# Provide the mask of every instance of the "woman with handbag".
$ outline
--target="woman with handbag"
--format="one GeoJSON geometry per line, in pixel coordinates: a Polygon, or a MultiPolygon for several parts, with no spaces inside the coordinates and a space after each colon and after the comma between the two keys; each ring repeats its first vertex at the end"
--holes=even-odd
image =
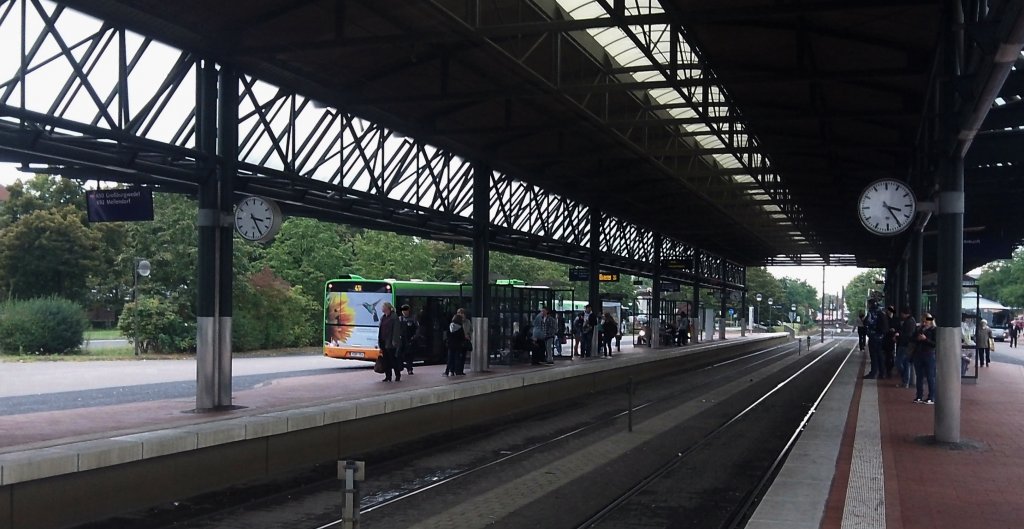
{"type": "Polygon", "coordinates": [[[989,326],[987,320],[981,318],[977,336],[978,356],[977,360],[979,366],[989,366],[991,349],[995,347],[991,328],[989,326]]]}

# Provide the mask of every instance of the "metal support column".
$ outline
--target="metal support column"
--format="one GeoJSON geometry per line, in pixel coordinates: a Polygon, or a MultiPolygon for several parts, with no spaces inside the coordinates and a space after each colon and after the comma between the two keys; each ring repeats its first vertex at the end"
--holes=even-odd
{"type": "Polygon", "coordinates": [[[922,292],[923,288],[922,284],[923,266],[923,231],[915,231],[912,236],[911,243],[911,252],[909,261],[908,304],[915,319],[920,320],[922,309],[922,292]]]}
{"type": "MultiPolygon", "coordinates": [[[[601,212],[598,208],[590,207],[590,254],[589,271],[588,298],[593,312],[600,318],[603,313],[603,306],[600,294],[598,277],[600,272],[600,265],[599,261],[601,244],[601,212]]],[[[597,346],[598,334],[595,329],[592,333],[591,344],[591,348],[592,354],[596,355],[598,350],[597,346]]]]}
{"type": "MultiPolygon", "coordinates": [[[[689,315],[693,332],[690,338],[692,343],[696,344],[700,342],[702,323],[702,315],[700,309],[700,284],[695,281],[692,286],[693,292],[692,305],[691,310],[689,315]]],[[[695,254],[695,264],[700,257],[695,254]]]]}
{"type": "MultiPolygon", "coordinates": [[[[667,345],[660,343],[661,339],[661,332],[660,332],[662,317],[660,313],[662,281],[661,268],[661,262],[662,246],[663,240],[660,234],[654,233],[654,258],[655,268],[651,293],[651,307],[649,317],[651,336],[648,337],[651,341],[652,346],[667,345]]],[[[671,317],[671,315],[664,315],[665,319],[671,317]]]]}
{"type": "Polygon", "coordinates": [[[960,441],[961,384],[960,365],[961,310],[963,263],[963,229],[964,207],[963,178],[963,158],[954,154],[945,171],[942,188],[939,197],[938,228],[938,261],[937,312],[935,316],[937,326],[937,395],[935,415],[935,437],[939,442],[956,443],[960,441]]]}
{"type": "Polygon", "coordinates": [[[473,328],[473,348],[471,356],[471,371],[482,372],[489,370],[488,320],[490,309],[489,262],[490,182],[491,168],[476,163],[473,167],[473,202],[474,238],[472,250],[473,259],[472,272],[473,294],[472,311],[470,315],[473,328]]]}
{"type": "MultiPolygon", "coordinates": [[[[197,77],[197,141],[205,157],[200,166],[200,184],[198,192],[199,212],[197,221],[198,239],[197,269],[197,371],[196,410],[208,410],[231,405],[231,373],[230,318],[232,264],[231,259],[231,233],[222,221],[225,204],[230,208],[231,199],[230,178],[227,196],[222,195],[223,168],[219,172],[217,161],[218,147],[223,148],[226,141],[237,145],[234,134],[228,133],[230,139],[218,136],[218,73],[213,61],[204,61],[197,77]]],[[[237,84],[232,83],[235,95],[220,105],[222,113],[225,106],[232,106],[229,116],[221,116],[223,128],[232,128],[227,120],[237,115],[237,84]]],[[[237,147],[229,147],[230,152],[235,153],[237,147]]],[[[231,92],[222,86],[222,92],[231,92]]]]}
{"type": "Polygon", "coordinates": [[[741,317],[739,321],[740,325],[740,329],[741,337],[745,337],[748,323],[747,316],[749,312],[747,304],[747,293],[745,290],[741,292],[741,301],[739,314],[741,314],[741,317]]]}

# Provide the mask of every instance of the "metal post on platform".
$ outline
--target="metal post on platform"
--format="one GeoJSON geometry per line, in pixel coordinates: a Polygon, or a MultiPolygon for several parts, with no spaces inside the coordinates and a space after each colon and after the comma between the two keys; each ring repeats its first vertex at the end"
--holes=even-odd
{"type": "Polygon", "coordinates": [[[134,261],[133,276],[134,276],[133,287],[133,298],[134,310],[136,319],[133,333],[134,355],[139,357],[141,349],[139,341],[139,332],[138,334],[139,321],[138,317],[139,311],[138,302],[139,298],[138,293],[138,288],[139,276],[148,277],[151,272],[151,265],[147,258],[136,257],[134,261]]]}
{"type": "Polygon", "coordinates": [[[345,487],[343,493],[341,527],[345,529],[356,529],[359,525],[359,499],[358,482],[365,480],[365,461],[345,460],[347,461],[338,461],[338,479],[345,481],[345,487]]]}
{"type": "Polygon", "coordinates": [[[471,370],[476,373],[485,372],[489,370],[489,355],[487,330],[488,322],[488,318],[484,317],[472,318],[471,323],[473,331],[472,337],[471,370]]]}

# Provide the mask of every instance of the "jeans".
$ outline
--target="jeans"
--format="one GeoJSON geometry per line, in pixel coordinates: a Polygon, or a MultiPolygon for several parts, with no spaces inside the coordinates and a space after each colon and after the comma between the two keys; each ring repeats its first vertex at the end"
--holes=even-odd
{"type": "Polygon", "coordinates": [[[917,375],[916,392],[916,399],[921,400],[923,395],[923,385],[927,380],[928,388],[928,395],[926,400],[934,400],[935,395],[936,373],[936,356],[935,351],[929,351],[927,352],[916,352],[914,356],[914,364],[917,375]]]}
{"type": "Polygon", "coordinates": [[[592,349],[593,331],[588,333],[583,333],[581,341],[581,352],[582,356],[587,357],[591,356],[592,349]]]}
{"type": "Polygon", "coordinates": [[[897,345],[896,354],[896,366],[901,375],[901,382],[903,386],[908,386],[911,378],[910,368],[911,361],[910,356],[908,353],[909,345],[897,345]]]}
{"type": "Polygon", "coordinates": [[[884,370],[884,362],[882,338],[881,336],[870,336],[868,340],[868,347],[870,358],[870,371],[866,376],[882,378],[884,370]]]}

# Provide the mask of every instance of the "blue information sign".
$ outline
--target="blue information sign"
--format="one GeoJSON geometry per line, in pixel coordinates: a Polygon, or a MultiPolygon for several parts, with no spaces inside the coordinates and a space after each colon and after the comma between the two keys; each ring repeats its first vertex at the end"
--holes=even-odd
{"type": "Polygon", "coordinates": [[[151,221],[154,217],[152,189],[129,188],[127,189],[97,190],[87,191],[86,196],[89,222],[142,221],[151,221]]]}

